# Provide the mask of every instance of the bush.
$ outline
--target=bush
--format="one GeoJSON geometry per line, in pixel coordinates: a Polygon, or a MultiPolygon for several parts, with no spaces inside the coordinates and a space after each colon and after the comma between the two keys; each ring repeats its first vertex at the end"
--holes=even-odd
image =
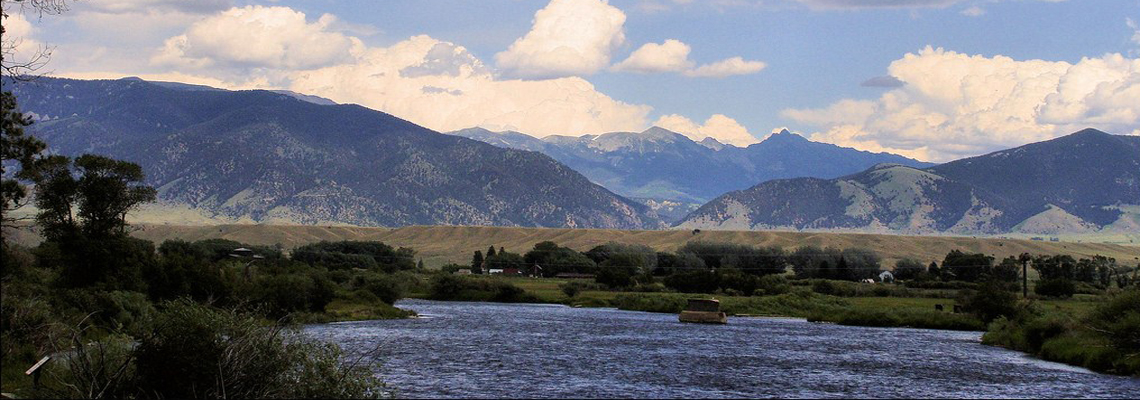
{"type": "Polygon", "coordinates": [[[491,278],[453,276],[455,275],[438,275],[432,280],[429,290],[429,298],[435,300],[462,301],[487,301],[511,303],[538,302],[538,298],[526,292],[522,289],[507,282],[491,278]]]}
{"type": "Polygon", "coordinates": [[[1057,278],[1038,281],[1034,289],[1035,293],[1042,296],[1066,298],[1071,297],[1076,291],[1076,286],[1072,280],[1057,278]]]}
{"type": "Polygon", "coordinates": [[[1069,322],[1057,317],[1042,317],[1032,319],[1026,322],[1023,329],[1023,338],[1029,351],[1035,353],[1041,350],[1042,346],[1049,340],[1066,333],[1071,329],[1069,322]]]}
{"type": "Polygon", "coordinates": [[[581,292],[582,286],[576,282],[567,282],[558,286],[561,290],[566,296],[571,298],[575,297],[581,292]]]}
{"type": "Polygon", "coordinates": [[[357,275],[353,280],[353,286],[364,290],[371,293],[377,298],[386,303],[393,304],[400,299],[404,297],[406,292],[405,285],[398,279],[389,275],[381,275],[372,273],[357,275]]]}
{"type": "Polygon", "coordinates": [[[836,287],[831,281],[827,280],[815,280],[812,284],[812,291],[816,293],[827,295],[833,295],[837,293],[836,287]]]}
{"type": "Polygon", "coordinates": [[[335,345],[319,343],[288,327],[263,325],[256,316],[215,309],[183,300],[165,303],[151,334],[142,336],[136,352],[139,394],[149,397],[184,398],[198,397],[269,398],[375,397],[380,395],[384,385],[374,378],[370,369],[341,365],[341,352],[335,345]]]}
{"type": "Polygon", "coordinates": [[[1112,344],[1122,352],[1137,357],[1136,353],[1140,351],[1140,289],[1132,288],[1110,297],[1107,301],[1097,306],[1090,315],[1088,319],[1090,325],[1097,330],[1104,333],[1111,340],[1112,344]]]}
{"type": "Polygon", "coordinates": [[[1018,312],[1016,295],[1005,288],[1000,282],[988,281],[979,286],[977,291],[962,291],[958,303],[962,305],[964,310],[973,314],[987,324],[1001,316],[1013,318],[1017,316],[1018,312]]]}

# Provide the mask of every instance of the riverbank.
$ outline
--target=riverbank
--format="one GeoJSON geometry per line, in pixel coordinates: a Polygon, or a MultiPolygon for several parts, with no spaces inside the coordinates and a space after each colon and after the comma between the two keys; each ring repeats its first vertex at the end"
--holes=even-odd
{"type": "Polygon", "coordinates": [[[1100,312],[1102,321],[1119,315],[1125,321],[1113,326],[1127,336],[1131,331],[1130,318],[1138,313],[1128,308],[1138,301],[1133,298],[1122,300],[1122,306],[1105,303],[1099,296],[1081,295],[1066,300],[1040,300],[1018,301],[1017,317],[1002,317],[988,325],[972,314],[952,312],[959,300],[951,297],[953,291],[908,292],[912,297],[877,296],[845,297],[816,293],[806,286],[792,287],[785,293],[763,296],[743,296],[649,292],[622,292],[606,290],[576,280],[493,277],[469,277],[454,282],[478,282],[476,286],[464,287],[457,283],[449,296],[433,298],[429,293],[412,293],[412,298],[460,301],[492,301],[512,303],[551,303],[579,307],[612,307],[622,310],[677,314],[683,309],[688,298],[715,298],[721,301],[721,310],[733,316],[789,317],[849,326],[917,328],[984,332],[984,343],[1024,352],[1039,358],[1087,368],[1098,372],[1134,376],[1140,374],[1140,359],[1135,352],[1121,352],[1104,333],[1088,327],[1094,315],[1100,312]],[[569,284],[584,287],[570,295],[563,289],[569,284]],[[941,305],[943,311],[936,310],[936,305],[941,305]]]}
{"type": "Polygon", "coordinates": [[[873,329],[807,322],[802,319],[734,318],[726,325],[680,324],[675,314],[621,311],[610,308],[558,307],[548,305],[410,300],[397,301],[397,307],[411,308],[431,318],[306,326],[306,334],[344,347],[349,354],[370,354],[365,362],[383,363],[380,376],[404,398],[775,398],[798,397],[839,398],[1125,398],[1140,388],[1140,380],[1094,373],[1049,362],[1028,359],[1021,353],[978,343],[978,332],[882,328],[873,329]],[[378,345],[383,351],[371,352],[378,345]]]}

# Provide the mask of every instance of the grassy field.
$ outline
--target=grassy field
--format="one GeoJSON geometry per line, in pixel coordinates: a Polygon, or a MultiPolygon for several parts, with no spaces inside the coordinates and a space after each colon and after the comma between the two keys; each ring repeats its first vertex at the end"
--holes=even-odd
{"type": "MultiPolygon", "coordinates": [[[[691,241],[723,242],[767,246],[773,245],[789,249],[807,245],[844,248],[861,247],[872,249],[884,258],[884,265],[891,265],[899,258],[911,258],[926,262],[939,261],[952,249],[991,255],[998,258],[1024,253],[1039,254],[1068,254],[1078,258],[1097,254],[1115,258],[1126,265],[1140,259],[1140,246],[1115,244],[1060,242],[945,236],[909,236],[870,234],[767,231],[705,231],[695,234],[689,231],[675,230],[642,231],[624,230],[443,226],[416,226],[393,229],[339,226],[266,225],[221,225],[201,226],[179,225],[137,225],[132,235],[158,243],[170,239],[196,240],[222,238],[255,245],[269,245],[280,244],[287,249],[319,241],[359,240],[380,241],[393,245],[414,248],[429,268],[452,263],[467,264],[475,250],[483,250],[492,245],[523,254],[538,242],[549,241],[581,251],[609,242],[647,245],[660,251],[672,251],[691,241]]],[[[18,231],[6,231],[5,235],[25,244],[36,244],[38,236],[24,228],[18,231]]]]}

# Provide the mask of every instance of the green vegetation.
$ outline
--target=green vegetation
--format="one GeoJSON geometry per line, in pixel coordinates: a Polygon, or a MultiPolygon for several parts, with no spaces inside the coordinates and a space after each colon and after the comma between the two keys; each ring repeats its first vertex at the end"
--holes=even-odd
{"type": "Polygon", "coordinates": [[[1048,359],[1067,362],[1113,373],[1135,374],[1134,334],[1136,317],[1124,300],[1103,301],[1104,296],[1132,292],[1139,268],[1127,268],[1106,257],[1059,262],[1062,270],[1071,263],[1073,273],[1058,278],[1079,294],[1056,294],[1050,291],[1051,280],[1036,282],[1037,299],[1020,300],[1020,269],[1035,262],[1048,263],[1058,258],[1026,255],[1006,258],[999,263],[984,254],[952,251],[942,259],[942,264],[906,259],[896,262],[895,278],[880,283],[859,282],[882,273],[878,256],[867,250],[805,247],[789,253],[776,247],[758,248],[740,245],[721,245],[700,242],[671,253],[654,251],[644,246],[609,243],[580,254],[592,263],[551,242],[540,243],[525,256],[526,263],[556,265],[561,272],[594,273],[594,280],[545,278],[518,275],[462,276],[447,274],[434,277],[429,291],[417,297],[446,300],[562,303],[573,306],[614,307],[625,310],[670,313],[680,313],[689,298],[715,298],[721,301],[721,309],[730,315],[804,318],[813,321],[847,325],[983,331],[989,329],[986,342],[1023,350],[1048,359]],[[1100,324],[1065,322],[1096,314],[1100,324]],[[1034,321],[1034,315],[1047,315],[1045,320],[1028,323],[1029,335],[1021,332],[1023,321],[1034,321]],[[1134,342],[1113,341],[1118,335],[1134,342]]]}
{"type": "Polygon", "coordinates": [[[1095,371],[1127,375],[1140,375],[1140,290],[1134,287],[1108,295],[1106,300],[1098,303],[1088,312],[1075,312],[1041,306],[1036,303],[1026,303],[1018,313],[996,319],[990,324],[988,332],[983,336],[983,343],[1001,346],[1026,352],[1048,360],[1086,367],[1095,371]]]}
{"type": "Polygon", "coordinates": [[[4,174],[3,206],[5,227],[9,226],[9,211],[27,200],[26,180],[35,183],[36,222],[45,240],[33,249],[3,241],[0,263],[0,359],[5,367],[0,378],[0,389],[20,397],[77,398],[227,398],[340,398],[379,397],[390,393],[373,377],[372,366],[347,363],[337,346],[314,342],[298,331],[296,323],[361,318],[404,318],[411,313],[390,306],[407,292],[427,285],[412,272],[414,251],[374,242],[318,243],[303,247],[290,258],[283,255],[280,247],[260,247],[224,240],[150,242],[129,236],[126,214],[156,197],[154,189],[143,184],[143,173],[137,164],[89,154],[76,158],[42,154],[43,145],[17,129],[28,124],[17,111],[10,94],[4,94],[4,162],[15,161],[22,169],[16,174],[4,174]],[[25,368],[50,355],[37,384],[22,373],[25,368]]]}

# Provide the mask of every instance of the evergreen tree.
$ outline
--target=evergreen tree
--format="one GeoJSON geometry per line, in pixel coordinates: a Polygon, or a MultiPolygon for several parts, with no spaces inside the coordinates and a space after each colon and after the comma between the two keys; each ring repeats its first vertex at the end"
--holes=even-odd
{"type": "Polygon", "coordinates": [[[474,274],[482,274],[482,266],[484,262],[484,258],[482,252],[477,249],[474,253],[471,263],[471,269],[474,274]]]}
{"type": "Polygon", "coordinates": [[[490,259],[496,256],[496,251],[493,245],[488,248],[486,256],[487,259],[490,259]]]}
{"type": "Polygon", "coordinates": [[[9,215],[10,211],[23,205],[27,195],[27,190],[19,181],[33,178],[36,170],[36,160],[46,147],[45,143],[32,136],[24,134],[24,127],[32,124],[31,120],[18,110],[16,98],[11,92],[3,92],[0,96],[0,132],[0,174],[3,178],[0,182],[0,217],[5,225],[9,225],[13,221],[9,215]],[[14,174],[10,174],[7,167],[19,165],[20,171],[14,174]]]}

